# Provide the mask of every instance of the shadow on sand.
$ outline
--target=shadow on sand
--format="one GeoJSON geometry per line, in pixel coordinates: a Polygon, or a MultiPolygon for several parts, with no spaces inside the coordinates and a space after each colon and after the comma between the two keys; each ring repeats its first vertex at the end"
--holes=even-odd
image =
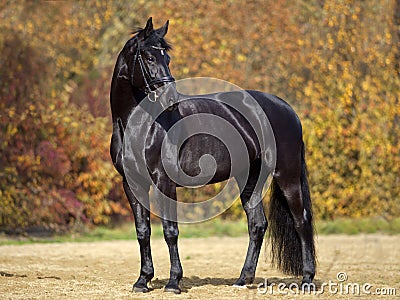
{"type": "MultiPolygon", "coordinates": [[[[189,277],[183,277],[181,281],[180,286],[183,292],[188,292],[191,288],[195,287],[199,287],[207,285],[218,286],[232,286],[238,278],[212,278],[208,277],[202,278],[195,276],[189,277]]],[[[256,277],[253,284],[246,287],[249,289],[265,289],[265,282],[269,288],[273,288],[271,287],[277,288],[279,284],[282,289],[289,288],[294,289],[292,288],[300,287],[301,283],[301,278],[297,277],[293,277],[279,278],[278,277],[266,278],[256,277]]],[[[152,289],[163,289],[167,283],[169,279],[160,279],[156,278],[155,280],[152,280],[152,289]]],[[[314,280],[315,287],[318,291],[320,289],[322,282],[318,280],[314,280]]]]}

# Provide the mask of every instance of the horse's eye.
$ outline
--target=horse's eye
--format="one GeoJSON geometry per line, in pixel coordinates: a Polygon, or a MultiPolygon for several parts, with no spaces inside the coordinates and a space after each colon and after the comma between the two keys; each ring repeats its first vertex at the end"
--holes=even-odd
{"type": "Polygon", "coordinates": [[[154,62],[155,60],[156,59],[152,56],[149,56],[146,58],[148,62],[154,62]]]}

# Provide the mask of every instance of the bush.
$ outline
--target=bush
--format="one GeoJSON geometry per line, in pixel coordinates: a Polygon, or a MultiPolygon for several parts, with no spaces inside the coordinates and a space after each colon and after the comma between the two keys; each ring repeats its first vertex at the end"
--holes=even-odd
{"type": "MultiPolygon", "coordinates": [[[[130,218],[131,213],[121,187],[120,177],[113,168],[108,152],[111,130],[108,93],[111,73],[118,51],[129,37],[128,32],[144,22],[151,13],[156,23],[171,19],[168,39],[173,45],[171,69],[176,79],[194,76],[210,76],[230,81],[242,87],[270,92],[287,99],[296,109],[302,120],[312,198],[316,217],[322,219],[380,216],[389,222],[400,216],[400,116],[399,37],[398,32],[400,3],[394,0],[362,1],[335,0],[331,1],[251,1],[246,3],[217,1],[195,3],[172,0],[167,2],[136,1],[129,4],[115,0],[112,5],[97,1],[73,2],[9,2],[0,5],[2,20],[0,35],[0,133],[0,228],[10,229],[42,226],[59,230],[79,227],[83,224],[105,224],[130,218]]],[[[222,217],[236,219],[245,216],[237,200],[233,206],[222,217]]],[[[199,199],[212,195],[222,187],[216,185],[205,188],[199,199]]],[[[185,189],[179,193],[182,201],[192,201],[193,195],[185,189]]]]}

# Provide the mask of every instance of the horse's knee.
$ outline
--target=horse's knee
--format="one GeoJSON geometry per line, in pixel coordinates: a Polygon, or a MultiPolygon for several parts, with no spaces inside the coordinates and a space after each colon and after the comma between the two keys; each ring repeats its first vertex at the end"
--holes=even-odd
{"type": "Polygon", "coordinates": [[[165,239],[167,243],[174,242],[176,242],[178,238],[179,232],[178,227],[176,226],[165,226],[164,229],[164,239],[165,239]]]}
{"type": "Polygon", "coordinates": [[[137,239],[141,245],[143,243],[148,243],[150,240],[151,231],[149,227],[147,226],[137,226],[136,230],[137,234],[137,239]]]}

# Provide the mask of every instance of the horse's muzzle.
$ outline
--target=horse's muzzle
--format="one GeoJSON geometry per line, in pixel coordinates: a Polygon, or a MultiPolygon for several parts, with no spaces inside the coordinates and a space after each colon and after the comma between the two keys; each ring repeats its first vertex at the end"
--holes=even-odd
{"type": "Polygon", "coordinates": [[[159,89],[161,93],[157,101],[159,101],[164,111],[165,110],[171,110],[167,108],[169,108],[178,102],[179,96],[178,92],[177,91],[175,82],[172,82],[165,85],[160,89],[159,89]]]}

